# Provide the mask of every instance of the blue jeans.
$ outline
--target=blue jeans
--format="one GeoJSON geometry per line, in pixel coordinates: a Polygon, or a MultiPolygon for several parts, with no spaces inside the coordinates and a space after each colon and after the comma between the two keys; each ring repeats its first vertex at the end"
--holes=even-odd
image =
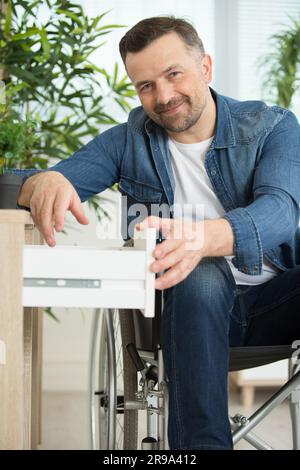
{"type": "Polygon", "coordinates": [[[231,431],[228,416],[228,403],[227,386],[229,347],[289,344],[300,337],[300,266],[289,271],[280,274],[268,282],[255,286],[236,285],[233,275],[225,258],[205,258],[184,281],[164,292],[164,308],[161,333],[162,345],[166,370],[169,381],[169,443],[171,449],[232,449],[231,431]]]}

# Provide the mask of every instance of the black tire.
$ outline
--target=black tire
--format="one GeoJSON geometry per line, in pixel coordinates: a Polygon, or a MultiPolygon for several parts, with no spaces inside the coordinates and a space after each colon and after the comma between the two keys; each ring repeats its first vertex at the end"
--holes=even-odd
{"type": "Polygon", "coordinates": [[[97,366],[95,357],[90,358],[90,406],[92,449],[111,450],[117,449],[132,450],[137,449],[138,420],[138,410],[124,410],[124,402],[136,400],[137,384],[137,373],[125,345],[135,341],[135,335],[133,318],[129,310],[102,309],[97,311],[99,316],[93,324],[93,328],[97,325],[92,333],[96,343],[98,335],[98,343],[93,349],[93,355],[100,358],[97,366]]]}

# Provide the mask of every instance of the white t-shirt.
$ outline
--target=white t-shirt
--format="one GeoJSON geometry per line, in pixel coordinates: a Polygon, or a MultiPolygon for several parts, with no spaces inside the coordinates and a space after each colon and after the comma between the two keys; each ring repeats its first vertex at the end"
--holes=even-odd
{"type": "MultiPolygon", "coordinates": [[[[170,138],[169,137],[168,142],[175,181],[174,210],[174,218],[183,218],[196,220],[213,219],[221,218],[225,214],[225,210],[220,203],[214,191],[204,165],[205,157],[213,138],[198,143],[186,144],[180,143],[170,138]]],[[[228,262],[236,282],[236,284],[255,285],[263,283],[278,275],[278,270],[274,267],[264,258],[263,263],[263,271],[261,275],[248,275],[241,272],[232,264],[232,260],[233,256],[225,256],[228,262]]]]}

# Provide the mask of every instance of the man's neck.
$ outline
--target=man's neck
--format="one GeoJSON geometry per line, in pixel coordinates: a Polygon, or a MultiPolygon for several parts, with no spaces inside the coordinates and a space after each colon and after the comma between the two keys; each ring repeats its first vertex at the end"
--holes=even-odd
{"type": "Polygon", "coordinates": [[[215,102],[210,92],[209,91],[207,104],[201,116],[196,124],[186,131],[176,133],[172,132],[168,132],[168,135],[173,139],[178,142],[187,144],[191,143],[195,143],[204,141],[210,138],[215,135],[216,119],[217,112],[215,102]]]}

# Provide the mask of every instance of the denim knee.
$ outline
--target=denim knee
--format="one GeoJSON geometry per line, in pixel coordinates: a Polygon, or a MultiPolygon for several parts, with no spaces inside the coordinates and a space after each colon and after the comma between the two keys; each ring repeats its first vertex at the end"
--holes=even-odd
{"type": "Polygon", "coordinates": [[[206,310],[211,311],[213,306],[218,309],[218,306],[226,310],[233,307],[236,284],[228,263],[224,257],[207,257],[202,260],[194,270],[190,273],[188,277],[174,287],[166,290],[164,294],[166,307],[170,296],[173,296],[176,302],[181,304],[185,304],[187,308],[201,307],[201,310],[206,310]]]}
{"type": "MultiPolygon", "coordinates": [[[[226,347],[228,341],[230,324],[230,314],[234,305],[236,285],[228,264],[224,257],[205,258],[185,280],[165,292],[164,310],[162,318],[161,337],[166,356],[171,354],[172,344],[180,348],[180,344],[190,341],[190,345],[193,350],[192,343],[201,344],[207,350],[215,348],[218,350],[226,347]]],[[[186,352],[190,349],[185,345],[186,352]]]]}

